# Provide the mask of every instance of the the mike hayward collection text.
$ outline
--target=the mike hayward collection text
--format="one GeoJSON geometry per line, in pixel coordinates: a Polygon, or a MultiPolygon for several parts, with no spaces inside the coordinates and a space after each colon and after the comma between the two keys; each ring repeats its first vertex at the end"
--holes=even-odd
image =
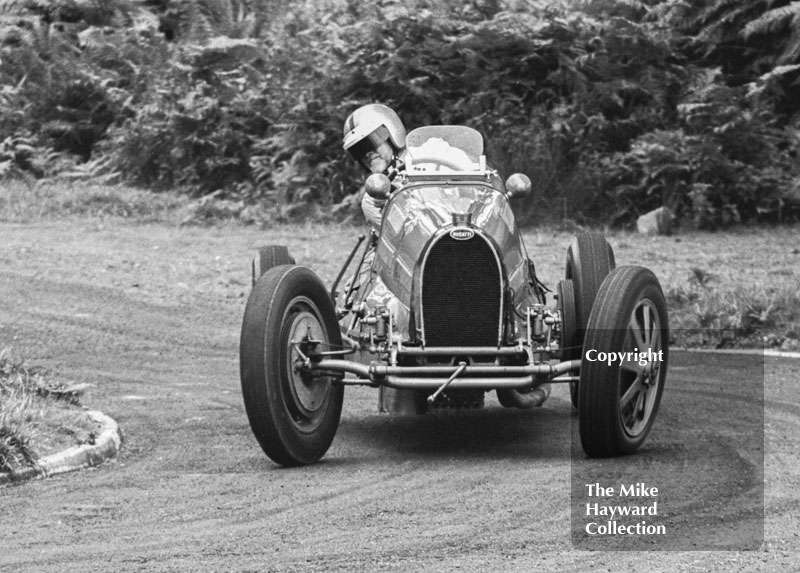
{"type": "Polygon", "coordinates": [[[654,524],[649,521],[658,516],[658,488],[649,486],[642,482],[634,484],[622,484],[616,487],[605,487],[598,483],[585,484],[589,498],[605,498],[601,501],[587,501],[585,514],[587,521],[584,529],[586,533],[593,536],[598,535],[666,535],[666,526],[659,524],[654,524]],[[632,498],[628,503],[622,503],[617,499],[610,503],[608,498],[632,498]]]}

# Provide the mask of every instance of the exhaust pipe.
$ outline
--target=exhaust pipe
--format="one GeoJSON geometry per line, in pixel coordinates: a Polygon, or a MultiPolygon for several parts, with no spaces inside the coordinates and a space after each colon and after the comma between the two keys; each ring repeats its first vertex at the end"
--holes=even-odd
{"type": "Polygon", "coordinates": [[[509,407],[515,407],[521,409],[529,409],[542,406],[549,396],[551,391],[551,384],[545,383],[528,392],[522,392],[513,388],[505,388],[496,390],[498,397],[503,405],[509,407]]]}

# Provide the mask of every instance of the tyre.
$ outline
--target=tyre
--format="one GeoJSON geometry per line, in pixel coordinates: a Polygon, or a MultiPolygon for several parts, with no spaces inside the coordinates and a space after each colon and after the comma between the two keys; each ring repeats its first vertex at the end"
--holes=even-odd
{"type": "MultiPolygon", "coordinates": [[[[571,359],[580,359],[585,333],[597,294],[603,281],[615,267],[615,259],[612,247],[601,234],[581,233],[574,238],[567,251],[566,272],[566,279],[572,279],[575,323],[575,333],[572,340],[573,354],[571,359]]],[[[576,383],[572,382],[570,386],[570,394],[572,403],[576,408],[579,394],[576,383]]]]}
{"type": "Polygon", "coordinates": [[[333,384],[330,377],[313,377],[298,368],[299,351],[291,341],[302,342],[300,349],[306,353],[314,347],[308,340],[319,340],[318,349],[341,348],[342,340],[331,300],[320,279],[310,269],[300,266],[282,265],[270,269],[257,280],[246,305],[240,341],[240,373],[244,402],[251,429],[265,453],[274,461],[285,466],[308,465],[321,458],[328,449],[338,428],[343,399],[343,387],[333,384]]]}
{"type": "Polygon", "coordinates": [[[585,233],[575,236],[567,251],[566,274],[565,278],[573,280],[577,327],[580,339],[582,340],[582,333],[586,328],[593,305],[601,284],[605,278],[615,267],[615,259],[612,247],[602,235],[585,233]]]}
{"type": "Polygon", "coordinates": [[[282,245],[272,245],[259,248],[252,261],[252,284],[255,285],[256,281],[266,272],[272,268],[277,266],[290,264],[294,265],[297,262],[290,255],[287,247],[282,245]]]}
{"type": "MultiPolygon", "coordinates": [[[[577,330],[577,319],[576,314],[573,281],[569,279],[562,279],[557,285],[558,308],[561,318],[561,334],[559,342],[561,349],[561,359],[565,361],[569,360],[580,359],[582,347],[576,340],[577,330]]],[[[570,381],[569,386],[571,402],[575,408],[578,404],[578,384],[570,381]]]]}
{"type": "Polygon", "coordinates": [[[612,271],[600,287],[586,332],[579,384],[579,430],[583,449],[589,457],[607,457],[632,453],[644,443],[655,420],[663,392],[668,363],[669,326],[665,300],[660,284],[654,274],[646,268],[637,266],[625,266],[612,271]],[[657,358],[651,355],[641,364],[636,357],[627,356],[624,360],[600,361],[596,358],[604,353],[648,352],[648,348],[657,358]]]}

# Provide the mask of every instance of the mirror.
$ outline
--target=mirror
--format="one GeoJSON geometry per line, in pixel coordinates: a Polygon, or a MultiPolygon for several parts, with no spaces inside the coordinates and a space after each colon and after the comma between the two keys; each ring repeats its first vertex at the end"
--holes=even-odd
{"type": "Polygon", "coordinates": [[[370,197],[380,200],[385,200],[389,197],[391,189],[391,183],[389,179],[385,174],[379,173],[374,173],[367,178],[365,184],[365,190],[370,197]]]}
{"type": "Polygon", "coordinates": [[[520,173],[514,173],[507,179],[505,184],[506,188],[506,195],[510,198],[514,198],[527,196],[531,194],[532,184],[530,178],[524,174],[520,173]]]}

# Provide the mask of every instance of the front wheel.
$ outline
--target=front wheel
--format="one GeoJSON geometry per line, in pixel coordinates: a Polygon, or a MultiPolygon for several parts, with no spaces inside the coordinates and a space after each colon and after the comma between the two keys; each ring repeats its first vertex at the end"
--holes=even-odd
{"type": "Polygon", "coordinates": [[[665,299],[658,280],[650,270],[636,266],[625,266],[612,271],[601,285],[590,318],[584,343],[580,377],[578,406],[581,443],[586,454],[591,457],[606,457],[632,453],[643,444],[651,429],[658,411],[667,372],[669,329],[665,299]]]}
{"type": "Polygon", "coordinates": [[[333,385],[331,377],[314,375],[304,368],[301,356],[331,347],[340,348],[342,341],[334,310],[329,296],[320,279],[307,267],[283,265],[270,269],[258,279],[249,297],[244,316],[240,344],[240,372],[243,396],[251,428],[263,450],[273,461],[286,466],[310,464],[321,458],[329,448],[338,427],[343,400],[343,386],[333,385]]]}

